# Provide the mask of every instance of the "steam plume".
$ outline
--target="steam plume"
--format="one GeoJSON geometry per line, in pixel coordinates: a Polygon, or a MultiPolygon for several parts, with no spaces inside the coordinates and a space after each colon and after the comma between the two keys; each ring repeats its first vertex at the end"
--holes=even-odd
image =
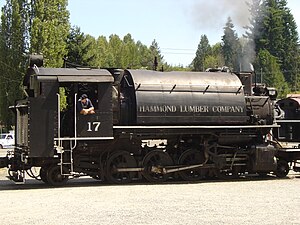
{"type": "Polygon", "coordinates": [[[234,26],[239,30],[242,30],[243,27],[249,23],[249,18],[250,14],[245,0],[198,0],[194,2],[194,6],[191,12],[193,16],[194,23],[198,29],[219,29],[224,27],[228,17],[230,16],[232,18],[234,26]]]}

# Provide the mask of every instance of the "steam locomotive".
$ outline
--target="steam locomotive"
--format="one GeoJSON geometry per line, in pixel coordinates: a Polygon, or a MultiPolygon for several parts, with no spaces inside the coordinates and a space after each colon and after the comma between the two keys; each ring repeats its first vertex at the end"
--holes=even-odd
{"type": "Polygon", "coordinates": [[[168,179],[179,179],[194,181],[210,177],[233,178],[249,173],[261,174],[272,173],[282,176],[282,168],[277,166],[277,149],[266,140],[272,129],[278,127],[274,122],[274,102],[276,95],[275,89],[252,85],[253,72],[232,73],[228,72],[164,72],[140,70],[73,68],[44,68],[41,56],[33,56],[23,83],[27,94],[26,98],[17,101],[11,108],[14,112],[16,124],[15,129],[16,141],[14,150],[5,157],[0,158],[0,167],[8,167],[11,179],[17,182],[23,182],[33,167],[40,167],[39,178],[49,185],[64,185],[70,177],[88,176],[115,183],[128,183],[134,180],[145,179],[151,182],[162,182],[168,179]],[[94,104],[95,114],[83,115],[77,111],[78,98],[85,93],[94,104]],[[63,109],[61,100],[66,96],[67,106],[63,109]]]}

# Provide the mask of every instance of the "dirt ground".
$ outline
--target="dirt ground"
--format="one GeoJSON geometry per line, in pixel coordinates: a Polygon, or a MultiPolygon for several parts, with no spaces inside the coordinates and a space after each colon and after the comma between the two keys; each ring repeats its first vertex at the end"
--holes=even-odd
{"type": "Polygon", "coordinates": [[[245,178],[235,181],[209,181],[194,183],[139,184],[121,185],[108,185],[89,178],[71,179],[64,188],[49,188],[41,182],[32,179],[28,179],[25,185],[17,185],[6,178],[6,169],[0,169],[0,224],[38,224],[102,224],[138,224],[142,225],[151,224],[253,224],[300,224],[300,174],[291,173],[286,179],[278,179],[271,176],[267,178],[245,178]]]}

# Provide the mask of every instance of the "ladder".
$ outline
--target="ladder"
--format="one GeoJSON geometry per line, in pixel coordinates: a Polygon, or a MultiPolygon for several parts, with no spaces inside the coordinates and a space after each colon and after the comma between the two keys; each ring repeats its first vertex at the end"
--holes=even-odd
{"type": "Polygon", "coordinates": [[[60,148],[60,150],[56,150],[59,152],[60,156],[60,163],[59,163],[61,171],[61,175],[64,175],[69,176],[74,175],[74,168],[73,153],[74,147],[72,146],[71,145],[72,144],[70,140],[70,148],[71,149],[65,149],[65,151],[62,147],[58,146],[57,147],[56,149],[60,148]]]}
{"type": "Polygon", "coordinates": [[[75,107],[74,114],[74,121],[75,125],[74,134],[74,144],[71,139],[69,145],[70,149],[64,149],[63,146],[63,139],[61,138],[61,134],[60,107],[60,95],[61,94],[57,93],[58,103],[58,108],[57,113],[58,111],[58,144],[56,147],[57,152],[60,154],[60,163],[59,163],[61,171],[61,175],[70,176],[74,175],[74,169],[73,150],[76,148],[77,144],[77,133],[76,129],[77,125],[76,118],[77,114],[76,107],[76,102],[77,94],[76,92],[74,98],[75,102],[74,107],[75,107]]]}

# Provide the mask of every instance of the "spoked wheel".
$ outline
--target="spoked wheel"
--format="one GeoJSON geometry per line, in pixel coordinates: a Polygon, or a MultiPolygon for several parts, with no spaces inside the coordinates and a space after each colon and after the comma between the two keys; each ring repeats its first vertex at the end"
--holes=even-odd
{"type": "MultiPolygon", "coordinates": [[[[46,179],[49,185],[56,186],[63,186],[68,180],[68,176],[66,175],[62,175],[61,172],[61,167],[58,165],[53,165],[48,168],[47,173],[46,179]]],[[[63,168],[63,173],[66,174],[69,172],[67,170],[64,166],[63,168]]]]}
{"type": "Polygon", "coordinates": [[[289,172],[290,169],[287,161],[283,160],[279,160],[277,163],[277,169],[275,173],[278,178],[281,178],[286,177],[289,172]]]}
{"type": "MultiPolygon", "coordinates": [[[[205,162],[205,157],[203,152],[200,152],[200,150],[194,149],[189,149],[185,151],[184,151],[180,157],[179,160],[179,165],[188,166],[197,164],[201,164],[205,162]]],[[[200,168],[196,168],[188,170],[180,171],[179,174],[182,179],[188,181],[195,181],[200,180],[203,178],[204,178],[208,171],[207,169],[202,168],[198,167],[200,168]]]]}
{"type": "Polygon", "coordinates": [[[120,184],[130,183],[136,174],[136,172],[118,172],[117,169],[124,168],[133,168],[137,166],[136,160],[135,159],[129,152],[125,151],[119,151],[114,153],[108,158],[106,169],[107,169],[106,174],[107,178],[110,182],[120,184]]]}
{"type": "Polygon", "coordinates": [[[165,181],[168,177],[168,174],[164,174],[162,170],[165,166],[171,166],[173,165],[173,161],[171,157],[170,157],[168,153],[159,150],[155,150],[150,152],[144,157],[143,163],[144,171],[143,170],[143,175],[148,181],[153,182],[161,182],[165,181]]]}

